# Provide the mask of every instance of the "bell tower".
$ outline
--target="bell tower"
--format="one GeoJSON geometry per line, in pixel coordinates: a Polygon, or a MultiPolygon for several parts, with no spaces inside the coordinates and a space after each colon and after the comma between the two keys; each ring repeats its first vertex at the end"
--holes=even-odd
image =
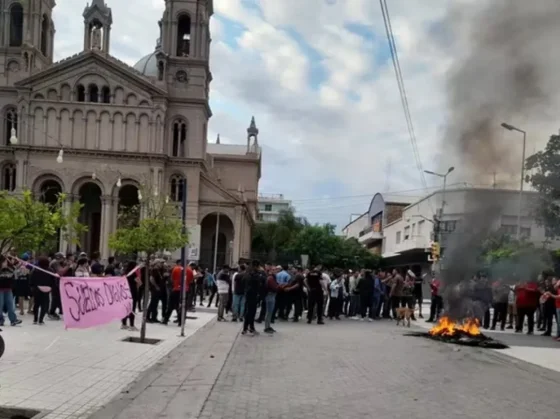
{"type": "Polygon", "coordinates": [[[83,12],[84,22],[84,51],[93,50],[101,51],[109,55],[111,26],[113,22],[111,9],[104,2],[104,0],[93,0],[91,5],[87,4],[83,12]]]}
{"type": "Polygon", "coordinates": [[[169,102],[168,109],[169,114],[174,116],[166,130],[166,142],[170,157],[203,158],[206,150],[208,120],[211,115],[209,104],[209,87],[212,77],[209,67],[210,46],[211,40],[208,22],[213,14],[213,0],[165,0],[165,11],[160,22],[161,34],[161,47],[157,55],[159,71],[163,73],[163,77],[168,93],[169,102]],[[173,145],[178,135],[185,143],[185,147],[178,149],[173,145]],[[186,125],[186,133],[182,129],[179,134],[174,127],[181,126],[186,125]]]}
{"type": "MultiPolygon", "coordinates": [[[[52,17],[53,10],[56,5],[55,0],[5,0],[0,11],[0,64],[8,73],[6,79],[10,78],[10,72],[18,73],[17,78],[25,77],[52,64],[55,29],[52,17]]],[[[8,80],[4,80],[0,75],[0,85],[13,84],[8,80]]],[[[12,81],[15,81],[16,76],[12,74],[12,81]]]]}

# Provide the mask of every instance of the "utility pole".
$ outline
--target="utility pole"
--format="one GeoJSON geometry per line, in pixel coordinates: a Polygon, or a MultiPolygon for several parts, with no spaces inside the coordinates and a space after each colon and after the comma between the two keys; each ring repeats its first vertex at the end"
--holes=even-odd
{"type": "Polygon", "coordinates": [[[496,189],[497,185],[496,180],[496,171],[494,171],[493,174],[493,185],[492,183],[493,189],[496,189]]]}
{"type": "Polygon", "coordinates": [[[439,177],[443,179],[443,183],[441,207],[436,213],[434,216],[433,225],[434,228],[433,235],[432,255],[434,255],[432,268],[434,272],[438,273],[441,269],[440,260],[440,256],[442,237],[441,224],[446,202],[445,200],[446,196],[447,176],[455,169],[452,165],[445,174],[437,173],[432,171],[424,170],[425,173],[439,177]]]}

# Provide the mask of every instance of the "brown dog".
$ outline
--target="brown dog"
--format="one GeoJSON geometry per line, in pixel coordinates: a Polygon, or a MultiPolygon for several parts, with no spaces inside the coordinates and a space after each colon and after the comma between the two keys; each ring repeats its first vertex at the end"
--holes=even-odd
{"type": "Polygon", "coordinates": [[[406,324],[406,327],[410,327],[411,323],[411,318],[413,314],[413,310],[407,307],[401,307],[396,309],[397,319],[397,326],[402,322],[403,328],[406,324]]]}

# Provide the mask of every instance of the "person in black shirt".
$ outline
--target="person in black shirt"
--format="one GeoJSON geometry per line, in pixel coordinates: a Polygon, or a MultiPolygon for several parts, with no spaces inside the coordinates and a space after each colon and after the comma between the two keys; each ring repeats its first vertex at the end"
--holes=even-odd
{"type": "Polygon", "coordinates": [[[254,324],[258,301],[263,292],[266,280],[265,272],[261,269],[259,260],[253,260],[251,268],[243,277],[243,280],[245,284],[245,294],[246,304],[245,315],[242,334],[246,335],[249,331],[252,335],[257,334],[254,324]]]}
{"type": "Polygon", "coordinates": [[[317,309],[317,324],[324,324],[323,319],[323,291],[321,283],[322,275],[321,270],[315,268],[309,272],[306,279],[306,285],[309,291],[308,294],[308,304],[307,323],[311,325],[314,315],[314,310],[317,309]]]}
{"type": "Polygon", "coordinates": [[[13,261],[7,259],[2,255],[0,255],[0,326],[3,326],[4,322],[3,309],[6,309],[10,321],[12,326],[15,326],[23,322],[19,319],[18,319],[15,311],[15,307],[13,295],[14,275],[13,267],[16,262],[15,258],[13,261]]]}
{"type": "Polygon", "coordinates": [[[115,267],[115,258],[111,256],[111,257],[108,258],[108,264],[105,268],[104,272],[105,274],[105,276],[109,276],[112,277],[116,276],[115,267]]]}
{"type": "MultiPolygon", "coordinates": [[[[44,325],[44,318],[49,308],[49,298],[55,284],[55,277],[52,275],[34,268],[30,276],[30,285],[33,291],[34,305],[33,310],[34,320],[34,324],[44,325]]],[[[37,265],[40,268],[48,272],[49,268],[49,260],[45,257],[39,257],[37,265]]]]}
{"type": "Polygon", "coordinates": [[[200,270],[199,275],[197,275],[195,280],[196,284],[196,294],[194,298],[194,305],[196,305],[196,296],[199,296],[200,300],[200,306],[204,306],[204,285],[206,277],[206,269],[201,267],[200,266],[200,270]]]}
{"type": "Polygon", "coordinates": [[[239,272],[233,276],[233,281],[234,285],[233,290],[232,321],[234,322],[238,320],[242,321],[244,317],[245,313],[245,281],[244,277],[246,273],[246,267],[243,263],[239,268],[239,272]]]}
{"type": "Polygon", "coordinates": [[[103,276],[104,271],[104,267],[99,261],[100,257],[100,253],[98,252],[93,252],[92,257],[90,269],[91,268],[92,277],[93,276],[98,277],[103,276]]]}
{"type": "Polygon", "coordinates": [[[413,301],[413,307],[416,303],[418,306],[419,314],[419,318],[423,318],[422,311],[423,296],[423,292],[424,276],[422,276],[421,269],[419,266],[413,266],[411,270],[414,275],[413,301]]]}
{"type": "Polygon", "coordinates": [[[293,322],[298,322],[303,313],[303,309],[302,305],[304,296],[304,286],[305,278],[303,274],[303,268],[299,266],[296,269],[296,273],[291,280],[287,286],[284,291],[288,297],[289,301],[289,305],[287,311],[290,312],[292,303],[294,306],[294,313],[293,322]]]}
{"type": "Polygon", "coordinates": [[[151,296],[148,312],[148,322],[157,323],[159,322],[158,317],[158,309],[160,300],[162,304],[162,313],[167,313],[167,287],[165,281],[163,269],[163,265],[159,260],[154,263],[151,273],[149,281],[151,296]]]}

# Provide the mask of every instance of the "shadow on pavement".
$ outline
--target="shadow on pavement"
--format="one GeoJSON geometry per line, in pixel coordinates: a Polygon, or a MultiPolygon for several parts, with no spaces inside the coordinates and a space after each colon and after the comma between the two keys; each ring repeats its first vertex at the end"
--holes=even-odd
{"type": "Polygon", "coordinates": [[[560,342],[555,341],[553,338],[541,336],[537,334],[533,335],[505,333],[497,333],[486,330],[482,332],[488,336],[492,337],[494,339],[499,340],[511,347],[520,346],[540,348],[560,348],[560,342]]]}

